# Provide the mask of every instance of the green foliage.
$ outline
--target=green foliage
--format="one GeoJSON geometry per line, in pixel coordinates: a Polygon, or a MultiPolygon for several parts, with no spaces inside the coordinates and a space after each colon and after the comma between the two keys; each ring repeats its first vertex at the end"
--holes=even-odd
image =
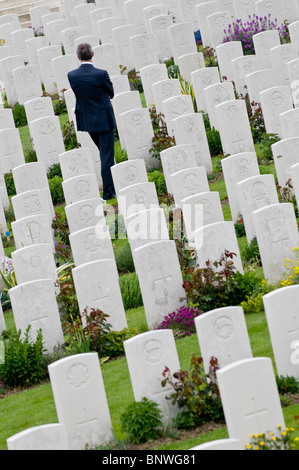
{"type": "Polygon", "coordinates": [[[125,328],[119,331],[109,331],[104,334],[97,342],[95,348],[99,355],[99,357],[106,358],[114,358],[126,355],[125,354],[124,346],[123,342],[127,340],[138,334],[138,330],[135,328],[125,328]]]}
{"type": "Polygon", "coordinates": [[[220,155],[223,155],[223,151],[222,144],[219,131],[218,131],[213,127],[211,127],[211,126],[208,114],[202,111],[200,111],[203,117],[204,124],[206,132],[209,147],[210,151],[212,157],[220,155]]]}
{"type": "Polygon", "coordinates": [[[208,46],[203,49],[203,53],[206,67],[217,67],[218,65],[218,63],[215,49],[209,46],[208,46]]]}
{"type": "Polygon", "coordinates": [[[162,151],[167,149],[175,145],[175,139],[173,136],[169,136],[166,124],[164,120],[164,115],[161,113],[157,114],[155,106],[150,109],[150,115],[152,123],[154,134],[152,141],[152,146],[149,151],[152,157],[156,158],[159,160],[161,159],[160,154],[162,151]]]}
{"type": "Polygon", "coordinates": [[[49,180],[55,177],[56,176],[60,176],[58,177],[62,178],[62,174],[60,165],[59,163],[55,163],[49,168],[47,172],[47,176],[49,180]]]}
{"type": "Polygon", "coordinates": [[[119,274],[123,274],[135,272],[135,268],[131,249],[129,244],[128,243],[120,247],[115,253],[115,258],[117,267],[119,274]]]}
{"type": "Polygon", "coordinates": [[[5,347],[5,363],[0,366],[0,376],[5,385],[11,387],[18,387],[31,386],[39,383],[46,375],[46,370],[45,351],[43,343],[43,337],[41,329],[38,331],[35,342],[30,339],[30,331],[31,327],[30,324],[27,328],[23,340],[21,337],[21,329],[17,333],[7,332],[3,335],[5,347]]]}
{"type": "Polygon", "coordinates": [[[242,247],[241,252],[241,257],[245,265],[250,266],[250,265],[261,266],[261,260],[259,248],[258,244],[257,239],[258,238],[254,237],[251,242],[242,247]]]}
{"type": "Polygon", "coordinates": [[[18,103],[16,103],[12,110],[14,121],[17,128],[24,126],[28,125],[26,113],[24,105],[22,105],[18,103]]]}
{"type": "Polygon", "coordinates": [[[53,204],[57,204],[62,203],[65,201],[63,189],[62,185],[63,179],[63,178],[56,175],[51,179],[49,181],[49,186],[53,204]]]}
{"type": "Polygon", "coordinates": [[[190,306],[197,307],[203,312],[228,306],[235,306],[239,305],[249,297],[250,297],[256,286],[262,282],[254,271],[248,271],[243,274],[235,270],[233,259],[236,254],[225,251],[220,260],[213,263],[207,260],[205,268],[195,269],[192,267],[186,269],[184,273],[184,282],[183,286],[190,306]]]}
{"type": "Polygon", "coordinates": [[[53,101],[53,105],[54,113],[57,117],[58,116],[62,114],[66,114],[67,112],[66,102],[64,96],[64,92],[59,98],[58,100],[53,101]]]}
{"type": "Polygon", "coordinates": [[[68,121],[61,127],[65,150],[68,151],[80,147],[80,145],[77,139],[75,128],[73,121],[68,121]]]}
{"type": "Polygon", "coordinates": [[[119,277],[119,281],[122,298],[125,310],[136,308],[143,306],[143,301],[142,297],[138,278],[136,272],[128,274],[119,277]]]}
{"type": "Polygon", "coordinates": [[[209,373],[206,374],[203,363],[203,359],[194,355],[193,354],[189,370],[185,371],[179,370],[172,375],[170,370],[167,366],[162,374],[164,378],[162,382],[162,387],[169,386],[173,389],[173,393],[167,398],[172,401],[172,405],[177,405],[180,411],[175,419],[175,424],[178,429],[189,429],[210,421],[223,420],[224,418],[220,395],[216,379],[216,372],[219,368],[217,359],[213,357],[210,360],[209,373]]]}
{"type": "Polygon", "coordinates": [[[272,145],[280,141],[279,135],[275,134],[270,134],[264,133],[261,138],[260,142],[259,143],[259,151],[257,152],[259,164],[264,166],[268,165],[273,164],[273,158],[272,145]]]}
{"type": "Polygon", "coordinates": [[[266,280],[263,280],[255,285],[253,289],[251,295],[247,295],[245,300],[241,304],[242,307],[245,314],[258,313],[264,311],[263,296],[271,292],[277,288],[270,284],[268,284],[266,280]]]}
{"type": "Polygon", "coordinates": [[[214,156],[223,155],[223,149],[219,131],[217,131],[214,127],[210,130],[207,130],[206,133],[209,147],[212,158],[214,156]]]}
{"type": "Polygon", "coordinates": [[[10,173],[6,173],[4,176],[5,183],[8,195],[9,196],[15,196],[16,194],[16,190],[14,181],[13,176],[11,171],[10,173]]]}
{"type": "Polygon", "coordinates": [[[155,184],[158,197],[162,196],[163,194],[167,193],[167,190],[165,178],[163,172],[159,170],[154,170],[156,171],[149,172],[148,175],[148,181],[150,182],[154,182],[155,184]]]}
{"type": "Polygon", "coordinates": [[[241,238],[246,236],[245,226],[244,223],[243,218],[240,214],[238,217],[238,219],[234,226],[235,228],[236,234],[238,238],[241,238]]]}
{"type": "Polygon", "coordinates": [[[168,77],[170,79],[178,79],[180,75],[180,71],[178,65],[174,64],[170,65],[169,65],[167,69],[168,77]]]}
{"type": "Polygon", "coordinates": [[[278,390],[281,395],[292,394],[297,394],[299,391],[299,379],[294,377],[286,376],[287,377],[281,376],[279,376],[276,378],[278,390]]]}
{"type": "Polygon", "coordinates": [[[162,419],[162,414],[156,402],[155,402],[143,397],[141,401],[132,403],[127,406],[125,411],[121,416],[121,430],[128,435],[130,442],[134,444],[140,444],[161,437],[162,419]]]}

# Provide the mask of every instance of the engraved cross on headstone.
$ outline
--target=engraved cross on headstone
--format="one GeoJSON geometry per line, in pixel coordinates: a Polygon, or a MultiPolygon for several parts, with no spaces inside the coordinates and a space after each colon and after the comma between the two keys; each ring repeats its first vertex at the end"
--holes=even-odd
{"type": "Polygon", "coordinates": [[[31,324],[33,327],[33,324],[38,324],[37,329],[42,328],[42,322],[46,320],[48,320],[48,315],[44,314],[41,313],[39,307],[36,307],[36,311],[37,317],[34,316],[31,320],[31,324]]]}
{"type": "Polygon", "coordinates": [[[245,417],[248,418],[255,418],[257,423],[258,431],[261,432],[263,431],[261,427],[260,419],[259,419],[261,415],[267,413],[267,408],[258,409],[254,398],[252,398],[253,409],[254,411],[245,414],[245,417]]]}

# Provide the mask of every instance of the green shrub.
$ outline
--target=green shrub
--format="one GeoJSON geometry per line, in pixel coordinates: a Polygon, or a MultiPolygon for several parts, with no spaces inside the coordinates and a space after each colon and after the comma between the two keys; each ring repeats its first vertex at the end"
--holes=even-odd
{"type": "Polygon", "coordinates": [[[174,64],[172,65],[171,65],[167,68],[168,78],[171,79],[178,79],[180,75],[180,71],[178,65],[174,64]]]}
{"type": "Polygon", "coordinates": [[[156,189],[158,197],[162,196],[163,194],[167,193],[167,189],[166,184],[165,177],[162,171],[156,170],[153,171],[148,173],[148,181],[150,182],[154,182],[155,184],[156,189]]]}
{"type": "Polygon", "coordinates": [[[55,163],[48,169],[47,174],[48,179],[51,179],[55,177],[56,176],[60,176],[58,177],[62,178],[62,174],[60,165],[59,163],[55,163]]]}
{"type": "Polygon", "coordinates": [[[67,109],[65,100],[64,95],[57,100],[53,101],[53,104],[54,114],[57,116],[64,114],[67,114],[67,109]]]}
{"type": "Polygon", "coordinates": [[[25,109],[24,105],[22,105],[18,103],[16,103],[12,110],[14,121],[17,128],[24,126],[26,126],[28,123],[25,109]]]}
{"type": "Polygon", "coordinates": [[[234,226],[235,228],[236,234],[238,238],[241,238],[246,236],[245,226],[244,223],[243,218],[240,214],[238,217],[238,219],[234,226]]]}
{"type": "Polygon", "coordinates": [[[119,277],[119,281],[122,298],[125,310],[136,308],[143,306],[143,301],[142,297],[138,278],[136,273],[131,273],[119,277]]]}
{"type": "Polygon", "coordinates": [[[111,239],[113,240],[117,240],[120,235],[121,239],[122,239],[126,238],[126,227],[124,221],[124,219],[122,215],[117,213],[110,219],[108,219],[107,223],[110,233],[111,239]]]}
{"type": "Polygon", "coordinates": [[[42,330],[38,331],[35,342],[30,339],[30,331],[31,327],[30,324],[27,328],[23,340],[21,337],[21,329],[17,333],[5,332],[4,338],[5,350],[5,363],[0,366],[0,376],[5,385],[11,387],[18,387],[31,386],[37,384],[47,375],[46,369],[45,348],[44,350],[42,330]]]}
{"type": "Polygon", "coordinates": [[[11,171],[10,173],[6,173],[4,176],[5,183],[8,195],[9,196],[15,196],[16,194],[16,190],[14,181],[13,176],[11,171]]]}
{"type": "Polygon", "coordinates": [[[57,204],[65,202],[63,188],[62,186],[63,178],[56,175],[56,176],[49,180],[49,186],[53,203],[53,204],[57,204]]]}
{"type": "Polygon", "coordinates": [[[99,355],[99,357],[103,358],[107,357],[112,358],[120,357],[125,355],[124,345],[123,342],[137,335],[139,331],[135,328],[125,328],[120,331],[110,331],[105,333],[96,344],[95,348],[99,355]]]}
{"type": "Polygon", "coordinates": [[[199,425],[210,421],[223,420],[224,416],[218,387],[216,379],[216,372],[219,368],[217,359],[213,357],[210,360],[209,374],[206,374],[204,367],[202,358],[194,356],[193,354],[189,370],[185,371],[176,371],[172,374],[167,366],[162,374],[163,376],[162,387],[169,386],[173,389],[173,393],[170,394],[168,398],[172,401],[172,404],[178,406],[179,410],[175,419],[175,424],[178,429],[189,429],[194,428],[199,425]]]}
{"type": "Polygon", "coordinates": [[[214,156],[223,155],[223,149],[219,131],[217,131],[214,127],[210,130],[207,130],[206,133],[209,147],[212,158],[214,156]]]}
{"type": "Polygon", "coordinates": [[[33,140],[31,137],[28,143],[25,144],[24,153],[25,162],[28,163],[36,162],[38,161],[36,152],[33,145],[33,140]]]}
{"type": "Polygon", "coordinates": [[[286,376],[287,377],[281,376],[277,376],[276,379],[278,390],[281,395],[290,394],[297,394],[299,391],[299,379],[294,377],[286,376]]]}
{"type": "Polygon", "coordinates": [[[77,139],[75,128],[73,121],[68,121],[61,127],[65,150],[68,151],[80,147],[80,145],[77,139]]]}
{"type": "Polygon", "coordinates": [[[258,244],[257,239],[258,238],[254,237],[251,242],[246,244],[241,250],[241,255],[242,259],[245,264],[249,265],[253,263],[257,266],[261,266],[261,260],[259,248],[258,244]]]}
{"type": "Polygon", "coordinates": [[[184,271],[184,287],[189,304],[194,307],[198,307],[202,313],[208,311],[218,308],[229,306],[235,306],[239,305],[251,296],[254,291],[262,282],[257,273],[253,271],[248,271],[243,274],[235,271],[233,259],[235,254],[226,251],[221,257],[219,261],[212,263],[208,260],[205,267],[200,269],[188,268],[184,271]]]}
{"type": "Polygon", "coordinates": [[[161,429],[163,425],[162,420],[162,415],[157,403],[143,397],[141,401],[132,403],[127,406],[125,411],[121,416],[121,431],[127,434],[131,443],[135,444],[139,444],[159,438],[161,435],[161,429]]]}
{"type": "Polygon", "coordinates": [[[115,252],[115,256],[117,268],[119,273],[122,274],[135,272],[135,268],[133,259],[132,254],[131,248],[129,244],[125,244],[125,245],[121,247],[115,252]]]}

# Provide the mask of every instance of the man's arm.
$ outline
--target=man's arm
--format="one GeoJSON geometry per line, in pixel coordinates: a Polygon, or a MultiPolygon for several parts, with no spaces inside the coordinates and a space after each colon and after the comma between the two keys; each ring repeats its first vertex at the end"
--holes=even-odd
{"type": "Polygon", "coordinates": [[[107,71],[105,71],[104,83],[104,87],[106,91],[110,98],[111,99],[115,98],[114,97],[114,90],[113,85],[110,79],[109,75],[107,71]]]}

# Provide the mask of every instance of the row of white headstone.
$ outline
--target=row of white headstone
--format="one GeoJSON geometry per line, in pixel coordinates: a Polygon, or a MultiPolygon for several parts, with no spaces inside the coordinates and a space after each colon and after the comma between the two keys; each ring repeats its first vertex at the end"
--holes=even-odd
{"type": "MultiPolygon", "coordinates": [[[[285,424],[271,359],[259,357],[253,358],[244,315],[242,307],[230,307],[211,311],[197,317],[195,322],[200,351],[204,361],[204,369],[209,372],[210,357],[218,357],[219,369],[216,374],[229,437],[228,443],[221,441],[193,448],[197,450],[232,444],[234,450],[245,450],[245,446],[250,443],[250,436],[267,432],[279,433],[279,426],[284,430],[285,424]]],[[[56,362],[48,367],[58,416],[58,424],[40,426],[26,430],[7,439],[8,449],[14,450],[21,449],[65,449],[76,450],[107,443],[113,434],[110,413],[97,354],[91,353],[73,356],[56,362]]],[[[170,396],[172,390],[170,386],[162,388],[161,381],[163,371],[167,366],[172,374],[181,369],[172,330],[159,330],[144,333],[124,342],[126,356],[135,400],[138,401],[145,397],[158,403],[162,412],[165,424],[175,415],[178,409],[165,398],[170,396]]],[[[298,371],[298,328],[296,306],[298,302],[299,290],[298,286],[291,286],[264,296],[264,304],[278,372],[284,376],[294,376],[298,371]],[[286,316],[282,317],[281,312],[287,300],[292,307],[286,316]]]]}
{"type": "MultiPolygon", "coordinates": [[[[93,444],[101,442],[105,434],[105,441],[111,436],[111,422],[109,417],[108,408],[102,406],[106,399],[103,393],[103,389],[99,372],[97,370],[97,386],[95,383],[91,384],[92,368],[98,369],[98,362],[94,355],[88,355],[85,363],[82,355],[79,357],[73,357],[53,365],[51,370],[60,371],[55,373],[51,373],[51,382],[53,387],[56,405],[59,417],[59,422],[58,429],[66,431],[66,441],[61,440],[61,442],[65,442],[68,448],[78,448],[87,443],[93,444]],[[97,397],[95,405],[95,410],[92,414],[89,406],[82,406],[86,401],[81,400],[80,393],[84,391],[85,397],[87,384],[92,385],[90,392],[91,396],[102,386],[102,391],[101,400],[97,397]],[[69,405],[70,401],[66,402],[68,396],[69,401],[70,390],[73,390],[78,401],[80,397],[80,405],[77,409],[78,413],[74,417],[74,410],[69,405]],[[103,411],[98,415],[100,404],[103,411]],[[93,365],[88,362],[92,357],[93,365]],[[82,436],[82,440],[78,436],[82,436]]],[[[147,290],[149,294],[156,293],[155,301],[156,305],[162,307],[165,314],[165,305],[168,305],[169,297],[169,290],[170,286],[181,286],[181,279],[179,273],[177,259],[174,244],[168,241],[166,241],[147,244],[143,247],[133,249],[133,255],[141,285],[143,294],[147,290]],[[171,274],[160,269],[164,270],[167,263],[172,263],[170,270],[171,274]],[[138,252],[142,261],[138,264],[138,252]],[[145,255],[148,262],[145,262],[145,255]],[[141,276],[143,271],[144,277],[141,276]],[[145,271],[149,272],[146,275],[145,271]]],[[[257,430],[265,429],[266,421],[263,421],[263,425],[261,429],[260,415],[268,416],[267,410],[271,408],[270,413],[273,419],[269,425],[269,429],[275,427],[278,421],[283,425],[283,419],[281,413],[280,404],[278,407],[277,394],[274,384],[270,361],[266,360],[264,365],[266,369],[261,372],[255,360],[254,366],[247,365],[252,368],[250,375],[244,367],[244,376],[252,378],[252,374],[256,378],[261,391],[261,387],[260,374],[268,379],[265,389],[269,392],[269,400],[263,401],[261,405],[257,403],[260,399],[260,394],[253,385],[254,389],[250,388],[251,396],[244,399],[247,405],[252,402],[254,410],[253,414],[248,410],[244,414],[246,418],[252,417],[256,420],[257,430]],[[273,404],[273,408],[269,407],[269,403],[273,404]]],[[[143,180],[140,186],[136,185],[122,185],[118,193],[119,198],[123,195],[135,203],[139,203],[138,214],[140,209],[147,201],[153,202],[155,214],[159,214],[159,209],[157,205],[157,198],[152,186],[143,180]]],[[[156,364],[164,357],[161,351],[161,341],[153,338],[150,334],[158,334],[158,332],[149,332],[146,337],[139,335],[131,341],[133,351],[136,346],[139,352],[141,347],[135,345],[140,341],[145,341],[144,348],[145,354],[145,358],[148,364],[156,364]]],[[[64,175],[64,188],[66,197],[70,203],[69,210],[73,210],[78,202],[74,197],[75,194],[72,186],[68,184],[72,178],[70,175],[64,175]],[[66,189],[68,185],[70,189],[70,192],[66,189]]],[[[227,424],[234,422],[245,431],[246,427],[238,415],[236,422],[233,419],[233,414],[228,404],[225,408],[227,424]]],[[[133,182],[132,175],[136,175],[136,169],[135,162],[130,161],[131,167],[126,161],[126,167],[129,171],[124,173],[128,178],[128,182],[133,182]]],[[[146,392],[142,390],[138,396],[136,382],[140,385],[141,381],[131,374],[131,378],[135,396],[140,398],[146,392]]],[[[128,217],[124,207],[124,214],[127,228],[131,219],[137,216],[134,211],[128,217]]],[[[248,434],[256,432],[251,421],[250,429],[244,437],[244,443],[248,442],[248,434]]],[[[192,169],[191,176],[196,175],[198,165],[193,164],[185,169],[189,170],[192,169]]],[[[94,247],[94,235],[95,223],[91,232],[92,239],[89,246],[94,247]]],[[[226,399],[226,386],[223,386],[222,396],[224,404],[226,399]]],[[[129,344],[127,343],[126,350],[126,354],[128,362],[130,361],[129,344]]],[[[237,370],[243,364],[233,364],[230,369],[237,370]]],[[[161,399],[164,393],[159,389],[154,391],[154,396],[157,392],[161,399]]],[[[133,246],[135,241],[134,236],[129,236],[130,245],[133,246]]],[[[180,109],[181,97],[179,97],[179,102],[175,97],[176,107],[180,109]]],[[[180,367],[177,361],[172,368],[173,372],[180,367]]],[[[143,213],[145,218],[146,221],[149,213],[146,209],[143,213]]],[[[87,268],[86,258],[82,264],[83,269],[87,268]]],[[[231,426],[230,433],[231,437],[236,437],[231,426]]],[[[177,167],[178,173],[185,170],[180,166],[177,167]]],[[[238,428],[238,439],[241,439],[241,430],[238,428]]],[[[76,253],[75,243],[72,243],[72,250],[76,253]]],[[[92,266],[99,266],[99,261],[93,262],[92,266]]],[[[161,380],[161,372],[160,370],[156,380],[161,380]]],[[[100,199],[96,197],[97,207],[100,205],[100,199]]],[[[149,304],[145,298],[146,311],[149,304]]],[[[71,217],[68,217],[68,221],[71,227],[71,217]]],[[[136,353],[133,352],[134,360],[136,360],[136,353]]],[[[240,392],[234,384],[234,390],[240,392]]],[[[75,229],[74,234],[78,235],[78,231],[75,229]]],[[[55,426],[50,429],[57,431],[55,426]]],[[[115,165],[115,172],[116,172],[118,165],[115,165]]],[[[31,291],[30,298],[34,298],[31,291]]],[[[231,383],[235,383],[230,376],[231,383]]],[[[250,380],[252,384],[255,384],[254,380],[250,380]]],[[[121,211],[123,208],[122,203],[120,205],[121,211]]],[[[93,289],[92,295],[97,292],[93,289]]],[[[164,333],[169,336],[169,332],[162,332],[164,333]]],[[[222,369],[224,377],[225,368],[222,369]]],[[[87,188],[85,183],[82,188],[87,188]]],[[[23,208],[28,206],[23,203],[23,208]]],[[[76,222],[80,217],[75,217],[76,222]]],[[[174,189],[178,186],[174,183],[174,189]]],[[[29,201],[29,207],[33,205],[29,201]]],[[[218,376],[220,379],[221,375],[219,372],[218,376]]],[[[143,166],[143,173],[146,168],[143,166]]],[[[196,191],[192,196],[197,195],[196,191]]],[[[48,222],[50,219],[45,216],[48,222]]],[[[96,272],[100,273],[97,267],[96,272]]],[[[236,404],[233,398],[232,403],[236,404]]],[[[193,110],[189,114],[193,115],[193,110]]],[[[295,313],[293,319],[296,320],[295,313]]],[[[260,364],[264,360],[259,360],[260,364]]],[[[144,370],[141,365],[140,370],[144,370]]],[[[218,226],[213,227],[217,230],[218,226]]],[[[32,233],[31,228],[28,232],[32,233]]],[[[219,383],[221,388],[221,379],[219,383]]],[[[182,145],[186,145],[185,141],[182,145]]],[[[181,153],[178,157],[182,157],[181,153]]],[[[115,175],[114,180],[117,181],[115,175]]],[[[173,177],[172,181],[176,181],[173,177]]],[[[181,198],[178,194],[177,198],[181,198]]],[[[177,357],[174,353],[173,357],[177,357]]],[[[99,292],[100,296],[103,293],[99,292]]],[[[111,264],[113,266],[113,259],[111,264]]],[[[164,172],[165,168],[163,164],[164,172]]],[[[101,290],[103,285],[101,284],[101,290]]]]}

